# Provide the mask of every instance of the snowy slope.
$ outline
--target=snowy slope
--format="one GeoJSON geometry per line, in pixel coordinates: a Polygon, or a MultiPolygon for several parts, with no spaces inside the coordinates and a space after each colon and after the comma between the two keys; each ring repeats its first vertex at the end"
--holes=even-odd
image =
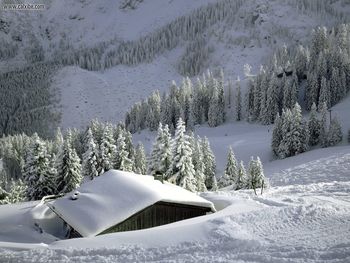
{"type": "MultiPolygon", "coordinates": [[[[120,65],[103,72],[91,72],[71,67],[64,68],[56,76],[53,87],[61,91],[62,117],[62,128],[85,126],[93,117],[105,121],[119,122],[123,120],[126,111],[136,102],[147,97],[155,88],[166,92],[172,79],[180,83],[181,77],[177,71],[177,64],[184,52],[187,42],[182,40],[176,48],[161,55],[148,64],[143,63],[132,67],[120,65]]],[[[303,14],[283,1],[254,0],[245,2],[238,12],[236,20],[231,23],[219,23],[207,29],[204,34],[208,39],[208,44],[213,50],[206,64],[210,69],[214,70],[223,68],[227,79],[236,79],[239,75],[243,80],[243,66],[247,63],[252,65],[254,73],[269,58],[275,49],[281,47],[284,43],[291,45],[302,43],[309,35],[312,29],[318,25],[331,25],[337,20],[336,16],[325,20],[316,15],[303,14]],[[258,19],[252,23],[251,18],[257,14],[258,19]]],[[[98,19],[103,20],[102,27],[108,27],[112,25],[110,30],[95,30],[89,31],[76,41],[80,43],[89,44],[97,40],[102,41],[110,39],[112,32],[116,31],[115,24],[108,20],[117,19],[119,39],[136,40],[141,36],[163,26],[181,15],[189,14],[191,10],[215,1],[168,1],[155,2],[143,1],[136,10],[124,11],[117,15],[108,12],[103,16],[109,19],[100,19],[98,7],[84,8],[79,12],[89,9],[87,13],[82,16],[87,18],[77,21],[70,22],[63,19],[62,26],[69,25],[64,32],[69,36],[76,36],[77,34],[68,30],[74,30],[84,31],[90,20],[98,19]],[[151,19],[150,10],[157,10],[155,17],[151,19]],[[72,23],[79,26],[68,29],[72,23]],[[95,32],[103,32],[102,35],[95,36],[95,32]],[[93,13],[94,9],[97,14],[93,13]]],[[[52,16],[57,17],[63,16],[56,11],[52,16]]],[[[108,6],[107,2],[95,5],[108,6]]],[[[61,10],[60,8],[50,8],[50,10],[61,10]]]]}
{"type": "MultiPolygon", "coordinates": [[[[4,235],[0,234],[1,260],[6,261],[46,262],[50,260],[57,262],[94,262],[98,261],[111,262],[117,261],[128,262],[142,261],[147,262],[214,262],[226,262],[230,261],[241,262],[348,262],[350,258],[350,199],[349,195],[350,179],[350,147],[346,146],[338,154],[330,153],[327,148],[314,151],[313,156],[323,158],[315,165],[314,161],[309,162],[307,155],[301,169],[297,167],[288,171],[288,163],[282,164],[278,161],[271,162],[276,173],[269,180],[279,185],[270,188],[264,195],[254,196],[251,191],[205,193],[201,195],[212,201],[221,210],[214,214],[146,230],[111,234],[92,238],[60,241],[45,245],[39,245],[33,237],[32,244],[19,244],[4,242],[4,235]],[[324,172],[322,176],[314,176],[320,169],[324,172]],[[32,246],[37,248],[28,250],[32,246]]],[[[0,222],[11,222],[8,215],[14,214],[23,215],[31,206],[1,206],[0,222]]],[[[291,157],[290,163],[300,163],[299,157],[291,157]]],[[[37,235],[34,230],[32,236],[37,235]]]]}

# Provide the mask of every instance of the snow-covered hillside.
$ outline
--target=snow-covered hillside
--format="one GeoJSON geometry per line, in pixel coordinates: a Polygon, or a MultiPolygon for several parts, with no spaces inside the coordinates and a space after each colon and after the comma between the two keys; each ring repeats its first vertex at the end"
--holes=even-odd
{"type": "MultiPolygon", "coordinates": [[[[163,1],[159,0],[153,1],[145,0],[136,5],[135,9],[121,9],[122,1],[75,1],[69,0],[61,1],[56,0],[45,3],[45,10],[33,12],[2,11],[2,25],[0,32],[0,38],[7,43],[14,44],[19,47],[17,55],[13,58],[0,61],[0,69],[7,71],[23,63],[25,58],[25,52],[31,46],[42,46],[46,59],[50,59],[56,52],[64,52],[73,48],[93,47],[104,43],[111,48],[121,41],[137,41],[142,37],[153,33],[182,16],[190,16],[192,11],[220,1],[215,0],[195,1],[163,1]]],[[[243,1],[236,14],[229,19],[207,27],[198,37],[203,37],[211,51],[203,66],[213,69],[223,68],[227,78],[235,79],[239,74],[242,78],[243,65],[247,63],[251,64],[255,72],[272,53],[274,49],[284,44],[291,45],[302,43],[316,25],[331,26],[340,19],[346,19],[346,13],[349,8],[343,0],[336,1],[328,7],[327,11],[317,12],[311,9],[302,11],[298,10],[292,1],[279,1],[255,0],[253,1],[243,1]],[[343,13],[331,13],[332,8],[343,13]]],[[[149,64],[142,63],[131,67],[119,65],[102,72],[92,72],[69,66],[59,71],[54,80],[53,87],[61,91],[62,127],[84,127],[94,117],[107,121],[117,122],[123,120],[126,111],[133,103],[148,96],[153,89],[168,90],[170,80],[180,81],[181,77],[178,71],[178,64],[187,46],[194,40],[180,40],[172,50],[160,54],[149,64]]]]}
{"type": "Polygon", "coordinates": [[[214,203],[219,212],[205,216],[145,230],[111,234],[92,238],[67,240],[55,242],[44,234],[40,234],[33,226],[29,213],[36,203],[25,203],[17,205],[0,206],[0,222],[3,226],[0,231],[0,249],[2,261],[46,262],[50,261],[61,262],[113,262],[117,261],[128,262],[142,261],[147,262],[229,262],[348,262],[350,258],[349,228],[350,220],[349,176],[350,164],[350,147],[337,147],[338,153],[331,152],[327,149],[321,149],[310,153],[304,154],[304,158],[296,157],[288,158],[288,161],[274,161],[267,170],[270,181],[274,186],[263,195],[256,196],[249,191],[205,193],[201,195],[214,203]],[[299,165],[290,170],[290,165],[299,165]],[[13,215],[18,219],[13,222],[13,215]],[[273,175],[268,171],[274,171],[273,175]]]}

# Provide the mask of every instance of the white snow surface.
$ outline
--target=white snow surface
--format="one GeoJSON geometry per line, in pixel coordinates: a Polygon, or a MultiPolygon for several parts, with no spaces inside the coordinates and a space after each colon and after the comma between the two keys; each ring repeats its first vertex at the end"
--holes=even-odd
{"type": "MultiPolygon", "coordinates": [[[[263,195],[255,196],[251,190],[237,191],[225,191],[202,193],[202,197],[213,202],[218,212],[208,215],[140,231],[123,232],[88,238],[54,241],[45,233],[39,234],[28,221],[28,214],[37,203],[26,203],[15,205],[0,206],[0,262],[163,262],[333,262],[350,262],[350,146],[342,146],[331,149],[320,149],[285,160],[271,162],[265,172],[272,185],[263,195]],[[20,226],[27,231],[20,231],[11,228],[20,226]],[[37,241],[41,235],[43,241],[37,241]]],[[[87,220],[82,214],[80,220],[87,220]]]]}
{"type": "Polygon", "coordinates": [[[77,190],[67,194],[65,197],[53,201],[50,205],[59,216],[82,235],[86,237],[94,236],[111,227],[123,221],[138,212],[160,201],[206,207],[210,208],[214,213],[215,209],[212,203],[195,194],[175,185],[166,182],[162,183],[151,176],[141,175],[114,170],[111,170],[91,181],[82,184],[77,190]],[[70,198],[77,192],[76,201],[70,198]]]}

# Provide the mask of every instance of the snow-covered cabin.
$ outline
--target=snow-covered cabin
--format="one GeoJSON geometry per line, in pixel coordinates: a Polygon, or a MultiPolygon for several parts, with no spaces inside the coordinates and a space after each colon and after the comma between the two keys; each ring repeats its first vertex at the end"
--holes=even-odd
{"type": "Polygon", "coordinates": [[[162,183],[151,176],[141,175],[113,170],[111,170],[91,181],[84,183],[76,190],[66,195],[47,204],[57,215],[67,223],[71,230],[68,237],[89,237],[108,233],[142,229],[166,224],[181,220],[203,215],[215,211],[213,204],[197,195],[175,185],[166,182],[162,183]]]}

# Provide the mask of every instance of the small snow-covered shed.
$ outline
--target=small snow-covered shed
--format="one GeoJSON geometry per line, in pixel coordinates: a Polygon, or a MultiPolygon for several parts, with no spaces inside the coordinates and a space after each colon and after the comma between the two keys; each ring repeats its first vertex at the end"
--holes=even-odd
{"type": "Polygon", "coordinates": [[[166,224],[202,215],[215,211],[213,204],[197,195],[175,185],[166,182],[162,183],[151,176],[141,175],[114,170],[111,170],[91,181],[84,183],[76,190],[66,195],[47,204],[54,212],[70,226],[71,230],[68,237],[89,237],[108,233],[142,229],[166,224]]]}

